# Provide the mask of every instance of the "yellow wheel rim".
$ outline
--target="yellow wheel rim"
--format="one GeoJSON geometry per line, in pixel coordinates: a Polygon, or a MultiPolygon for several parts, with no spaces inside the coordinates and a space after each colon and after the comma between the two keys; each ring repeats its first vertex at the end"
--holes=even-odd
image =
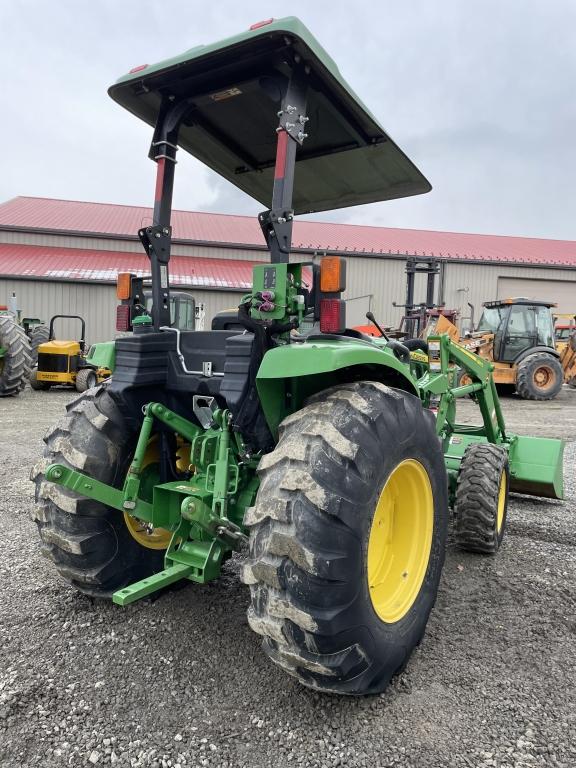
{"type": "Polygon", "coordinates": [[[499,489],[497,513],[497,532],[500,533],[503,525],[507,491],[507,481],[506,472],[503,471],[501,477],[499,489]]]}
{"type": "Polygon", "coordinates": [[[171,531],[161,528],[156,528],[124,512],[124,520],[127,528],[130,534],[140,545],[149,549],[159,550],[168,548],[171,537],[171,531]]]}
{"type": "Polygon", "coordinates": [[[431,552],[434,518],[434,506],[432,490],[428,474],[421,463],[413,459],[407,459],[398,464],[388,478],[378,500],[369,536],[367,562],[367,574],[370,597],[375,611],[383,622],[392,623],[399,621],[406,615],[416,600],[425,577],[431,552]]]}
{"type": "MultiPolygon", "coordinates": [[[[161,528],[157,528],[135,517],[124,511],[124,522],[131,536],[142,546],[149,549],[158,550],[167,549],[171,538],[171,531],[161,528]]],[[[142,465],[142,470],[151,465],[159,462],[159,449],[157,440],[154,436],[148,445],[142,465]]]]}

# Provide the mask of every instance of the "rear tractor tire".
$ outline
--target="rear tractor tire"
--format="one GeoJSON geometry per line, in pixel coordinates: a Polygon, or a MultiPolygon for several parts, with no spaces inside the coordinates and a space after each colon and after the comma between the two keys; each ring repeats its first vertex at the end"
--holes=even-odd
{"type": "Polygon", "coordinates": [[[545,352],[530,354],[518,364],[516,383],[517,394],[523,399],[540,400],[549,400],[555,398],[560,391],[563,383],[563,374],[561,362],[552,355],[545,352]]]}
{"type": "Polygon", "coordinates": [[[104,388],[90,390],[67,406],[67,414],[45,436],[44,458],[33,468],[31,478],[36,484],[36,504],[34,517],[38,526],[44,554],[53,561],[60,575],[81,592],[92,596],[110,598],[114,591],[161,570],[163,566],[163,550],[168,545],[167,532],[160,529],[148,530],[128,515],[95,501],[79,497],[72,491],[45,481],[44,472],[49,464],[57,462],[81,471],[100,481],[120,487],[135,449],[137,434],[129,429],[120,411],[104,388]]]}
{"type": "Polygon", "coordinates": [[[0,347],[4,349],[4,353],[0,360],[0,397],[16,396],[26,387],[32,364],[31,359],[32,354],[29,341],[23,329],[16,323],[11,315],[0,315],[0,347]]]}
{"type": "Polygon", "coordinates": [[[251,597],[248,619],[253,630],[263,636],[263,649],[272,661],[308,687],[329,692],[357,695],[381,692],[404,665],[421,640],[435,600],[444,559],[448,516],[447,479],[441,446],[434,429],[434,420],[424,411],[419,398],[376,382],[360,382],[334,387],[311,398],[305,407],[282,422],[278,446],[261,460],[259,468],[261,483],[254,507],[248,509],[245,520],[250,530],[249,558],[243,568],[242,581],[250,585],[251,597]]]}
{"type": "Polygon", "coordinates": [[[32,351],[32,365],[36,365],[38,358],[38,347],[42,344],[48,342],[50,338],[49,333],[49,327],[42,325],[36,325],[30,333],[30,343],[32,351]]]}
{"type": "Polygon", "coordinates": [[[472,443],[467,448],[462,459],[458,476],[454,509],[455,535],[456,544],[463,550],[486,554],[496,554],[505,535],[509,489],[509,466],[507,450],[499,446],[486,443],[472,443]]]}

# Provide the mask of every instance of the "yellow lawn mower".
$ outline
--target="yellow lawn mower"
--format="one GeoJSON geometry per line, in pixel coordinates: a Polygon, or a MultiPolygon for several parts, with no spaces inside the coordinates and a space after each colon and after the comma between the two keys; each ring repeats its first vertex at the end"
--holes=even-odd
{"type": "Polygon", "coordinates": [[[112,374],[109,368],[100,366],[85,353],[85,322],[82,317],[74,315],[55,315],[50,320],[48,341],[39,345],[37,366],[33,369],[30,375],[30,384],[33,390],[47,390],[56,385],[61,385],[75,387],[77,391],[83,392],[99,384],[112,374]],[[64,318],[81,321],[81,337],[79,341],[55,339],[54,324],[56,320],[64,318]]]}

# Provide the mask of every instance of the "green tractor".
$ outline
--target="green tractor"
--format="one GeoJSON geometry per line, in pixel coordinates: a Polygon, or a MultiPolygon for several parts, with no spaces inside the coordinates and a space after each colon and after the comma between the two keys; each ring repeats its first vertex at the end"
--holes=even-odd
{"type": "Polygon", "coordinates": [[[457,545],[471,551],[494,554],[504,535],[509,490],[562,499],[562,441],[512,435],[506,431],[488,363],[442,336],[430,336],[421,377],[414,376],[408,347],[398,341],[371,337],[347,328],[345,316],[345,260],[331,257],[310,263],[290,261],[293,215],[425,193],[431,186],[356,97],[329,56],[295,17],[261,23],[218,44],[198,47],[158,65],[138,67],[110,88],[111,98],[154,127],[150,156],[158,165],[153,224],[138,231],[151,265],[153,303],[150,323],[135,325],[133,335],[116,340],[113,380],[70,403],[66,416],[47,434],[44,457],[33,470],[37,498],[36,517],[45,552],[65,579],[81,592],[126,605],[184,579],[202,584],[219,577],[223,563],[237,550],[248,549],[241,577],[250,590],[249,622],[271,660],[308,687],[347,695],[381,692],[421,640],[437,593],[452,508],[457,545]],[[258,216],[271,261],[254,267],[252,290],[243,298],[238,314],[244,330],[181,331],[170,326],[171,201],[177,148],[185,149],[262,203],[272,191],[272,206],[258,216]],[[482,416],[480,426],[460,426],[455,421],[456,399],[474,393],[482,416]],[[453,387],[455,368],[464,367],[472,380],[467,386],[453,387]]]}
{"type": "Polygon", "coordinates": [[[0,397],[16,396],[25,388],[33,364],[32,359],[33,355],[29,338],[23,327],[19,324],[11,313],[0,312],[0,397]]]}
{"type": "Polygon", "coordinates": [[[24,389],[29,378],[32,367],[36,364],[38,353],[38,346],[48,339],[48,329],[39,318],[25,317],[19,307],[17,295],[13,292],[7,305],[0,305],[0,397],[13,396],[17,395],[24,389]]]}

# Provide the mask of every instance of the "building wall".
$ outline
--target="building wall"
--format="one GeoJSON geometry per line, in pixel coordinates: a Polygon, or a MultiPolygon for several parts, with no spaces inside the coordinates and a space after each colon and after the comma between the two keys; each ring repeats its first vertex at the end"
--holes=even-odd
{"type": "MultiPolygon", "coordinates": [[[[86,339],[88,344],[112,339],[116,336],[115,324],[117,300],[114,286],[73,282],[58,282],[34,280],[0,279],[0,304],[7,302],[12,293],[16,293],[23,316],[40,317],[46,324],[54,314],[69,314],[82,316],[86,322],[86,339]]],[[[204,302],[206,310],[205,328],[210,329],[210,321],[215,313],[238,305],[242,292],[228,292],[194,290],[186,292],[193,296],[197,303],[204,302]]],[[[63,320],[56,322],[57,336],[74,339],[78,338],[80,327],[78,322],[63,320]]]]}
{"type": "Polygon", "coordinates": [[[498,277],[498,298],[505,298],[511,296],[520,296],[554,302],[557,306],[555,312],[576,314],[576,282],[572,280],[544,280],[536,278],[516,278],[498,277]]]}
{"type": "MultiPolygon", "coordinates": [[[[526,279],[546,282],[546,299],[555,287],[564,286],[555,300],[565,303],[566,285],[572,283],[576,297],[576,269],[556,269],[547,267],[490,265],[446,262],[444,266],[443,294],[445,306],[460,310],[462,318],[470,316],[468,302],[473,303],[478,319],[482,302],[499,297],[505,279],[506,290],[512,294],[523,295],[526,291],[526,279]],[[514,278],[518,278],[518,289],[514,289],[514,278]]],[[[116,300],[113,286],[108,286],[34,280],[4,280],[0,278],[0,303],[5,303],[12,290],[16,292],[25,315],[37,315],[46,320],[55,313],[80,314],[86,316],[89,341],[98,341],[113,338],[116,300]]],[[[372,310],[381,323],[395,327],[399,324],[404,309],[392,305],[404,302],[406,288],[405,259],[374,257],[347,257],[347,313],[349,325],[365,324],[365,311],[372,310]]],[[[138,241],[39,233],[0,231],[0,241],[63,248],[70,247],[143,253],[138,241]]],[[[266,260],[266,253],[261,250],[175,244],[173,248],[174,255],[245,260],[266,260]]],[[[206,314],[209,319],[217,312],[237,305],[240,293],[190,290],[196,300],[206,302],[206,314]]],[[[415,285],[415,302],[424,301],[426,282],[424,276],[418,276],[415,285]]],[[[294,261],[305,259],[304,255],[295,253],[291,256],[294,261]]],[[[437,277],[437,298],[441,281],[437,277]]],[[[538,293],[536,286],[530,295],[538,293]]]]}
{"type": "MultiPolygon", "coordinates": [[[[482,302],[502,297],[499,287],[499,279],[506,278],[507,295],[523,296],[526,292],[525,280],[529,278],[535,280],[534,289],[530,295],[535,298],[538,294],[537,281],[554,281],[559,287],[572,282],[573,286],[574,303],[576,304],[576,269],[556,269],[518,266],[518,267],[494,265],[490,266],[451,263],[447,265],[445,276],[445,306],[459,308],[464,316],[469,315],[468,301],[475,305],[476,320],[480,315],[482,302]],[[512,278],[517,278],[517,284],[512,278]]],[[[563,287],[554,295],[554,300],[561,304],[565,295],[563,287]]],[[[547,283],[545,287],[549,288],[552,283],[547,283]]]]}

